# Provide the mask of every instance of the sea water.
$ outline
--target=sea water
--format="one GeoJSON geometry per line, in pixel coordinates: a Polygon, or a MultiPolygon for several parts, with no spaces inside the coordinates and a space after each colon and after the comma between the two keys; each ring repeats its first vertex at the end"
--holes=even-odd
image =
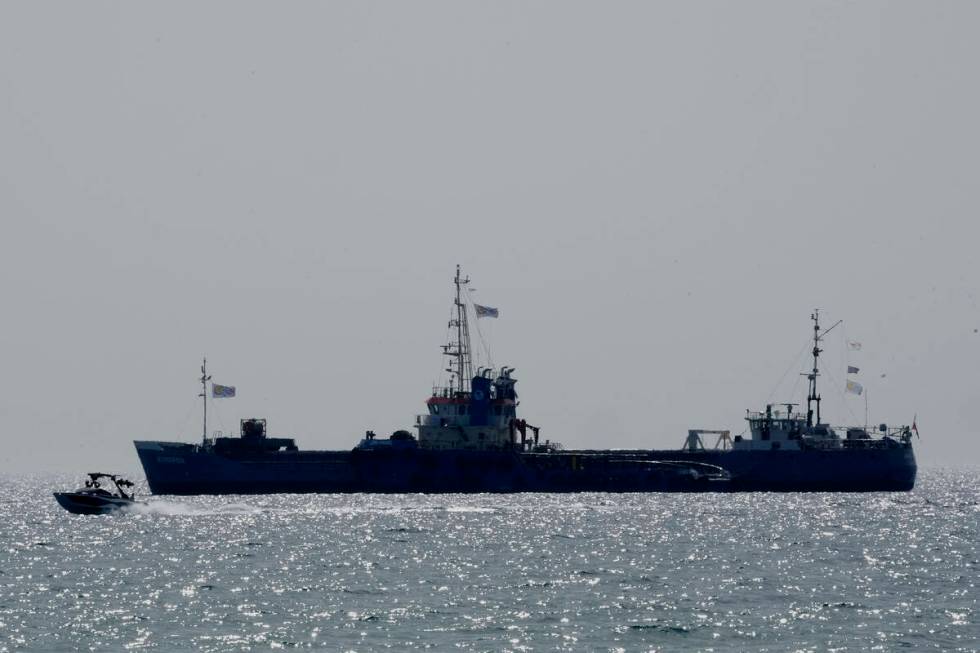
{"type": "Polygon", "coordinates": [[[0,651],[37,650],[257,651],[290,648],[336,651],[413,650],[471,651],[826,650],[979,650],[980,474],[977,470],[925,469],[914,492],[855,494],[732,494],[290,495],[149,498],[148,506],[109,516],[73,516],[56,505],[51,490],[72,488],[75,480],[59,476],[0,479],[0,651]]]}

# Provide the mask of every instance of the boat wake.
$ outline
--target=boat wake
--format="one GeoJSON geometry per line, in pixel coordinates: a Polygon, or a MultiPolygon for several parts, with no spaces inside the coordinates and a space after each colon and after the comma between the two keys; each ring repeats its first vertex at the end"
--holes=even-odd
{"type": "Polygon", "coordinates": [[[260,508],[243,504],[227,504],[215,506],[210,506],[174,501],[153,500],[134,505],[128,508],[127,512],[134,514],[160,516],[209,516],[232,515],[251,515],[265,512],[260,508]]]}

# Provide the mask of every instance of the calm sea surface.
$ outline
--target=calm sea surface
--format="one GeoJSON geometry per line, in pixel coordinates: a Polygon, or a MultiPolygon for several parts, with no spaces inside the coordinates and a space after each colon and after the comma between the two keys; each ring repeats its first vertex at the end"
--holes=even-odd
{"type": "Polygon", "coordinates": [[[41,650],[257,651],[284,648],[335,650],[555,651],[740,650],[980,650],[980,470],[925,470],[915,492],[898,494],[578,495],[288,495],[158,498],[136,512],[98,517],[71,516],[56,504],[49,491],[73,487],[77,478],[0,478],[0,651],[41,650]]]}

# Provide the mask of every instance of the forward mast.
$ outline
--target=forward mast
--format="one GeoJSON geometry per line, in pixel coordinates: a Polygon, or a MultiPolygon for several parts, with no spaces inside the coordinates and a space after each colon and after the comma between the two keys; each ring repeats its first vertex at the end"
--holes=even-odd
{"type": "Polygon", "coordinates": [[[201,376],[200,380],[202,385],[202,390],[198,397],[202,397],[203,413],[202,440],[202,445],[207,445],[208,441],[207,434],[207,382],[211,380],[211,376],[207,374],[206,367],[206,356],[203,360],[201,368],[201,376]]]}

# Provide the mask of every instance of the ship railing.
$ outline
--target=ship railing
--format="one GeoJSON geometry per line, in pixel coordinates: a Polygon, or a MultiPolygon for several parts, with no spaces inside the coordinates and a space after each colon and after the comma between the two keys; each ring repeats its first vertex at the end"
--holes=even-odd
{"type": "Polygon", "coordinates": [[[907,426],[888,427],[882,428],[883,425],[835,425],[830,428],[839,434],[844,435],[849,431],[863,431],[867,435],[867,439],[879,439],[886,436],[896,439],[901,439],[902,435],[910,434],[911,429],[907,426]]]}
{"type": "MultiPolygon", "coordinates": [[[[908,443],[912,438],[912,429],[907,426],[894,427],[883,429],[870,426],[846,427],[832,427],[840,436],[843,441],[852,443],[876,443],[873,447],[887,448],[892,445],[888,441],[908,443]],[[848,437],[848,431],[862,430],[865,437],[848,437]]],[[[848,445],[859,448],[860,444],[848,445]]]]}
{"type": "Polygon", "coordinates": [[[746,419],[764,419],[768,417],[774,420],[794,420],[805,421],[807,415],[797,412],[789,413],[774,410],[771,414],[767,415],[765,412],[759,411],[748,411],[746,415],[746,419]]]}

